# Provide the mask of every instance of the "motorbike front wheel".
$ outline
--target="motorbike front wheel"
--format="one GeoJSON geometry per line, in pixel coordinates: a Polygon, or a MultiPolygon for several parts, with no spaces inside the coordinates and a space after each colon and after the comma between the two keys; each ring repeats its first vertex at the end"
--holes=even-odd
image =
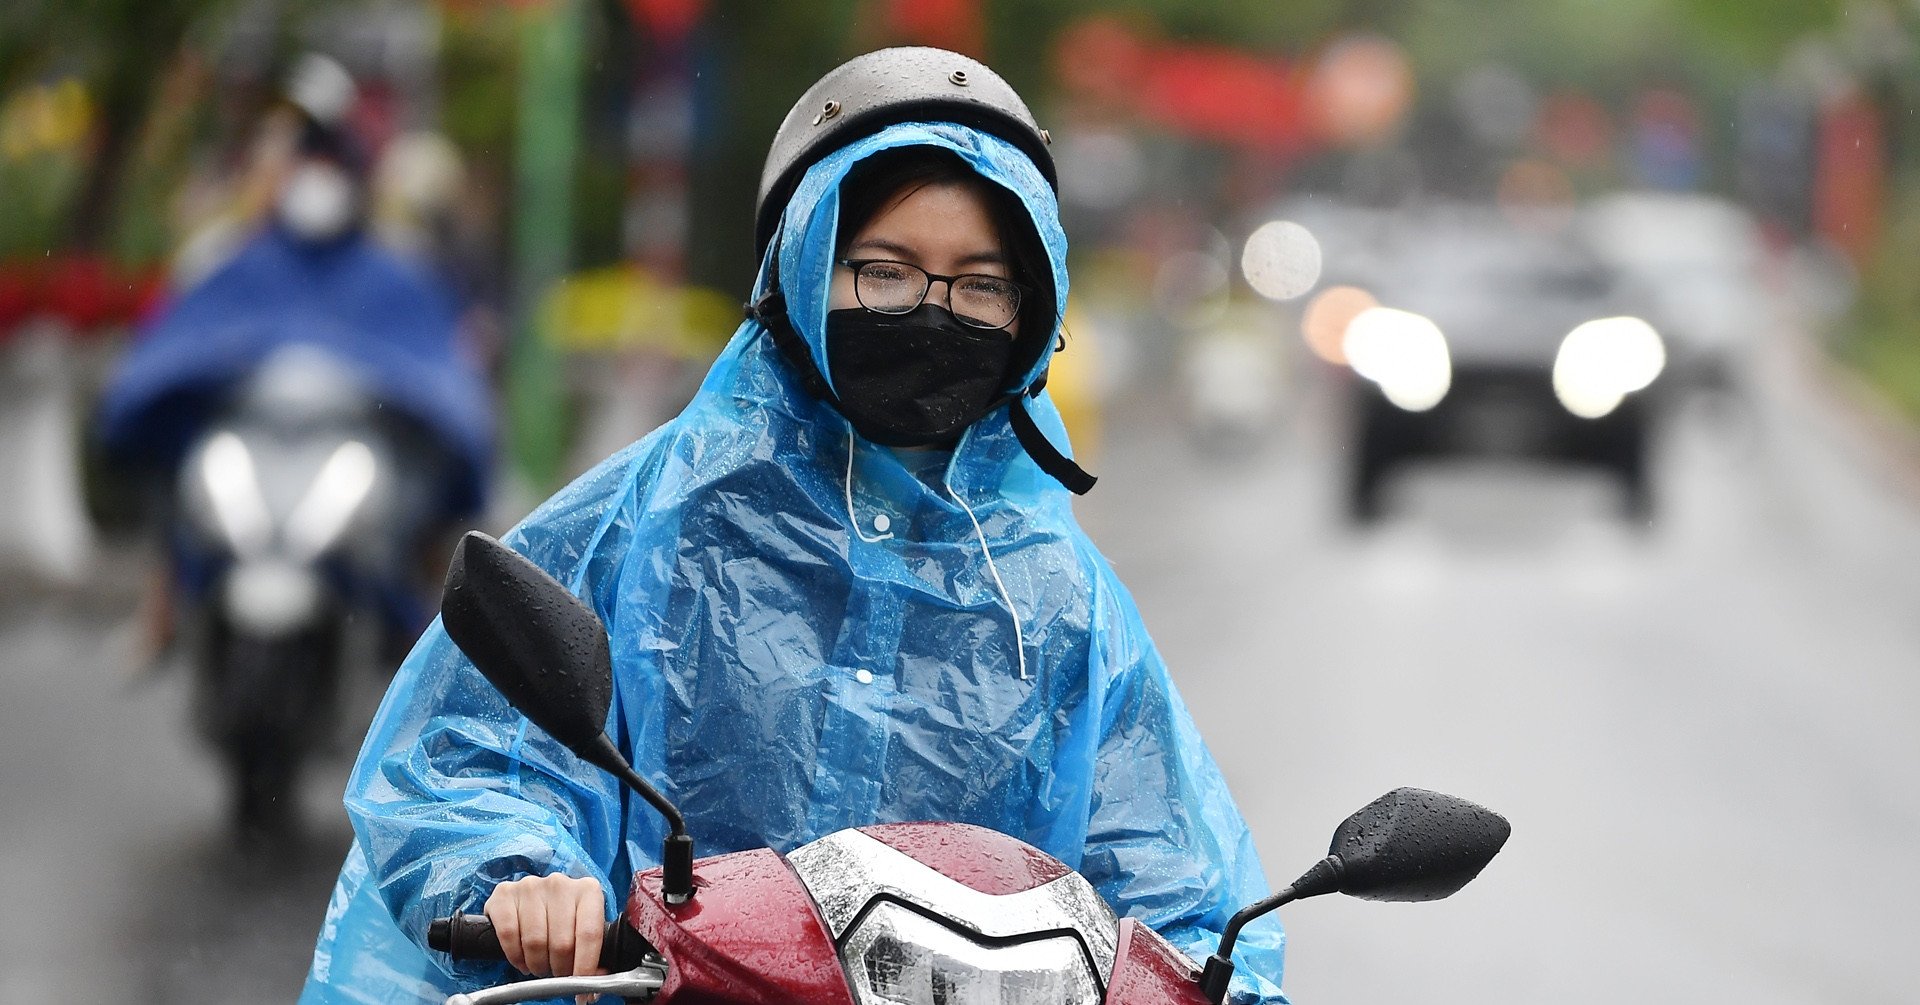
{"type": "Polygon", "coordinates": [[[202,667],[200,711],[203,729],[226,763],[230,778],[232,823],[241,834],[281,833],[298,823],[297,788],[306,756],[330,726],[338,683],[343,627],[338,617],[327,617],[311,628],[277,638],[252,637],[225,624],[213,625],[202,667]]]}

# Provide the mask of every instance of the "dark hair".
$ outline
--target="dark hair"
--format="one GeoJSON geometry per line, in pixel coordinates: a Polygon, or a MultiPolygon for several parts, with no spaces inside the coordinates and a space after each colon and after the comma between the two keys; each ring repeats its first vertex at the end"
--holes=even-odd
{"type": "Polygon", "coordinates": [[[841,182],[835,258],[842,258],[855,236],[880,214],[926,186],[959,185],[979,194],[983,198],[1016,282],[1024,288],[1019,316],[1020,332],[1011,378],[1024,375],[1052,337],[1056,300],[1050,258],[1023,203],[1012,192],[982,176],[951,150],[929,146],[906,146],[881,151],[855,164],[841,182]]]}

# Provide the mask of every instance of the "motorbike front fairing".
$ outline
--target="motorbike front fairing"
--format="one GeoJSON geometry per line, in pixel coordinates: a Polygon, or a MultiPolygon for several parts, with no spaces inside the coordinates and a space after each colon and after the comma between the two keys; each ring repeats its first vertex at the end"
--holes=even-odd
{"type": "MultiPolygon", "coordinates": [[[[609,925],[600,960],[607,973],[521,980],[451,995],[444,1005],[502,1005],[588,994],[658,1005],[1204,1005],[1214,1005],[1193,962],[1136,919],[1119,917],[1085,878],[1027,843],[972,824],[934,823],[878,825],[835,832],[782,856],[766,848],[701,859],[693,864],[695,894],[684,901],[665,896],[663,869],[637,874],[623,915],[609,925]]],[[[501,948],[490,918],[474,915],[436,921],[428,943],[463,960],[501,958],[501,948]]]]}
{"type": "MultiPolygon", "coordinates": [[[[970,428],[937,476],[923,481],[893,453],[856,438],[836,411],[806,392],[762,326],[743,323],[684,413],[552,498],[505,539],[594,606],[612,636],[615,688],[608,730],[640,771],[681,807],[704,855],[765,847],[783,853],[845,827],[926,819],[978,824],[1025,840],[1082,874],[1115,909],[1152,927],[1196,960],[1211,952],[1232,912],[1269,892],[1248,831],[1123,586],[1072,517],[1069,493],[1028,459],[1000,407],[970,428]]],[[[418,948],[432,918],[479,910],[494,884],[536,872],[594,876],[607,886],[610,917],[636,872],[655,865],[663,823],[507,706],[435,623],[401,668],[368,737],[346,796],[357,839],[329,907],[304,1001],[434,1001],[482,973],[455,977],[447,960],[418,948]]],[[[854,163],[884,148],[922,144],[948,148],[1023,201],[1051,255],[1058,304],[1066,301],[1065,245],[1052,192],[1026,156],[993,136],[952,124],[902,124],[856,142],[813,166],[788,204],[775,254],[791,320],[824,369],[823,332],[840,180],[854,163]]],[[[1266,921],[1241,939],[1238,998],[1279,1001],[1282,933],[1266,921]]],[[[1045,393],[1029,404],[1038,426],[1057,444],[1067,436],[1045,393]]]]}
{"type": "Polygon", "coordinates": [[[670,905],[662,900],[658,871],[641,873],[627,902],[626,918],[658,953],[662,984],[653,999],[665,1005],[726,1001],[744,1005],[867,1005],[943,1001],[998,1005],[1206,1005],[1194,966],[1134,918],[1120,919],[1086,879],[1032,846],[992,831],[959,823],[877,825],[834,832],[782,857],[764,850],[704,860],[695,868],[704,904],[670,905]]]}

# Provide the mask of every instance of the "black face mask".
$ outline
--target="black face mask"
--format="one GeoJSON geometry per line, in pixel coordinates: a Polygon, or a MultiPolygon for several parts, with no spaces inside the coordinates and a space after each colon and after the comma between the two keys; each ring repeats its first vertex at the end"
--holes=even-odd
{"type": "Polygon", "coordinates": [[[863,437],[880,444],[898,447],[937,445],[951,440],[1009,396],[1005,390],[1016,343],[1007,330],[984,330],[961,323],[947,309],[926,302],[906,315],[885,315],[859,307],[828,312],[824,345],[840,411],[863,437]]]}

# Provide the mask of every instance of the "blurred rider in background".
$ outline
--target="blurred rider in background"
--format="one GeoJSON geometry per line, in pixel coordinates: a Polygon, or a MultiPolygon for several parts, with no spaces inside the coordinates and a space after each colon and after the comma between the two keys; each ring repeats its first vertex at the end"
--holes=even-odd
{"type": "MultiPolygon", "coordinates": [[[[339,374],[372,403],[384,436],[408,459],[392,473],[395,518],[379,530],[390,580],[373,588],[394,639],[416,634],[427,616],[417,585],[422,549],[443,526],[478,513],[484,505],[494,432],[490,390],[463,340],[455,296],[424,263],[386,248],[369,234],[369,156],[347,123],[356,88],[344,69],[328,58],[308,55],[290,76],[286,102],[267,128],[291,126],[297,136],[288,155],[267,158],[274,186],[265,224],[210,226],[186,243],[176,264],[177,296],[141,331],[104,393],[98,426],[102,448],[113,467],[146,484],[159,524],[171,525],[175,473],[203,430],[247,394],[256,408],[340,383],[339,374]],[[271,371],[264,397],[259,394],[262,371],[271,371]]],[[[193,591],[192,558],[174,540],[171,580],[193,591]]],[[[159,602],[153,625],[161,645],[170,637],[171,603],[159,602]]]]}

